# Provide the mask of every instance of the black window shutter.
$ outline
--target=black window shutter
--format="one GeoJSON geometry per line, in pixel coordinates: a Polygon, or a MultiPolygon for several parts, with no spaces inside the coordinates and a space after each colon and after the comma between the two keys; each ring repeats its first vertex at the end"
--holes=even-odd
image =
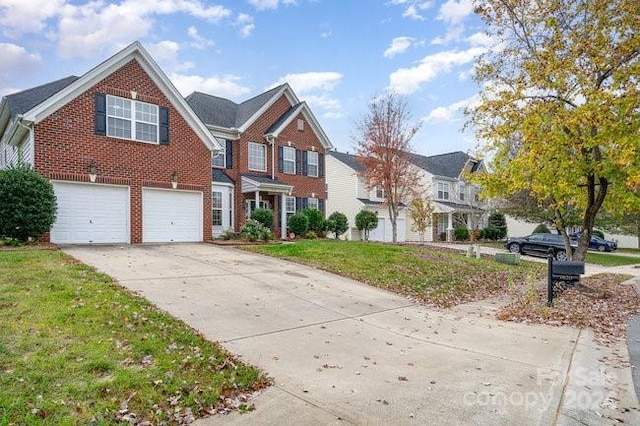
{"type": "Polygon", "coordinates": [[[309,208],[308,207],[308,198],[303,198],[302,201],[302,205],[303,209],[309,208]]]}
{"type": "Polygon", "coordinates": [[[233,167],[233,145],[232,140],[226,140],[225,148],[226,164],[226,168],[228,169],[232,169],[233,167]]]}
{"type": "Polygon", "coordinates": [[[303,208],[303,198],[299,197],[296,197],[296,211],[301,211],[303,208]]]}
{"type": "Polygon", "coordinates": [[[319,153],[318,156],[318,175],[319,177],[323,177],[325,176],[324,165],[324,155],[319,153]]]}
{"type": "Polygon", "coordinates": [[[166,107],[159,107],[159,143],[162,145],[169,145],[169,109],[166,107]]]}
{"type": "Polygon", "coordinates": [[[302,151],[298,150],[296,150],[296,174],[301,175],[302,173],[302,151]]]}
{"type": "Polygon", "coordinates": [[[308,162],[307,157],[308,159],[308,153],[307,151],[303,151],[302,153],[303,165],[302,163],[303,169],[303,170],[302,174],[306,176],[308,175],[308,168],[307,166],[308,162]]]}
{"type": "Polygon", "coordinates": [[[325,214],[325,200],[323,199],[319,199],[319,210],[323,213],[323,217],[325,214]]]}
{"type": "Polygon", "coordinates": [[[278,148],[278,172],[282,173],[283,171],[283,147],[281,146],[279,147],[278,148]]]}
{"type": "Polygon", "coordinates": [[[95,93],[94,98],[95,111],[94,124],[94,130],[95,134],[100,135],[106,135],[106,95],[102,93],[95,93]]]}

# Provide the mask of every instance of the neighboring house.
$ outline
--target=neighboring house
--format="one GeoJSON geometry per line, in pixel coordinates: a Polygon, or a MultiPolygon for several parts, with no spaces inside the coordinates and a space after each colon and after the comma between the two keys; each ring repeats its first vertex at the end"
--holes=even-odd
{"type": "Polygon", "coordinates": [[[212,220],[214,237],[228,230],[240,231],[245,222],[255,208],[268,208],[274,210],[276,232],[284,239],[287,234],[287,221],[290,216],[305,208],[315,208],[324,212],[326,196],[325,167],[325,154],[333,146],[305,102],[300,102],[288,84],[283,84],[241,103],[199,92],[195,92],[185,98],[187,102],[224,148],[211,159],[213,186],[212,220]]]}
{"type": "MultiPolygon", "coordinates": [[[[421,177],[420,190],[431,203],[434,209],[431,230],[425,233],[425,241],[436,241],[442,239],[451,239],[453,228],[457,226],[465,226],[470,229],[486,227],[486,209],[478,197],[480,190],[479,186],[465,182],[466,174],[484,170],[484,164],[462,152],[453,152],[445,154],[432,156],[412,155],[412,163],[417,168],[421,177]]],[[[354,155],[334,151],[329,154],[327,161],[328,198],[327,208],[329,212],[340,211],[346,214],[350,224],[350,228],[346,237],[350,239],[360,239],[361,235],[355,227],[355,215],[362,209],[368,209],[377,213],[379,218],[379,227],[370,233],[370,240],[392,242],[391,225],[387,208],[384,204],[384,194],[378,187],[368,190],[362,175],[363,166],[354,155]]],[[[403,207],[397,221],[397,241],[419,241],[420,235],[412,230],[412,224],[407,209],[403,207]]],[[[409,205],[411,200],[406,200],[405,204],[409,205]]]]}
{"type": "Polygon", "coordinates": [[[53,184],[58,204],[57,218],[48,237],[55,243],[120,243],[201,241],[211,239],[211,154],[222,148],[142,46],[135,42],[80,77],[70,77],[4,97],[0,105],[0,168],[21,162],[30,165],[53,184]]]}

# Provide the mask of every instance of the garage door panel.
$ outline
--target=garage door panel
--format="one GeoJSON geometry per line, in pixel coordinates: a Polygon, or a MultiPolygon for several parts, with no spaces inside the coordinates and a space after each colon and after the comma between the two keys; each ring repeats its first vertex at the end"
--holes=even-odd
{"type": "Polygon", "coordinates": [[[202,192],[158,190],[154,189],[143,189],[143,242],[197,242],[202,241],[202,192]]]}
{"type": "Polygon", "coordinates": [[[98,185],[61,182],[53,182],[58,205],[57,217],[51,231],[51,241],[55,243],[127,243],[129,239],[129,194],[128,187],[98,185]]]}

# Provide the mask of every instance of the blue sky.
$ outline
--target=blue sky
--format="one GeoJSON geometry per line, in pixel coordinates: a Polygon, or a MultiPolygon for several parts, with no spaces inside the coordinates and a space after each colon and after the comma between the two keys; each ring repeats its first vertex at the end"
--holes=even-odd
{"type": "Polygon", "coordinates": [[[366,109],[368,100],[390,87],[407,97],[414,121],[422,121],[423,127],[412,142],[416,152],[429,155],[459,150],[472,153],[477,145],[471,132],[461,133],[464,120],[462,109],[473,102],[478,89],[472,78],[473,59],[488,47],[490,40],[483,33],[483,25],[472,11],[473,0],[218,0],[123,0],[119,1],[39,0],[0,0],[0,96],[72,75],[80,75],[135,40],[140,40],[184,96],[196,90],[241,101],[287,80],[301,100],[306,100],[337,149],[353,152],[352,127],[366,109]]]}

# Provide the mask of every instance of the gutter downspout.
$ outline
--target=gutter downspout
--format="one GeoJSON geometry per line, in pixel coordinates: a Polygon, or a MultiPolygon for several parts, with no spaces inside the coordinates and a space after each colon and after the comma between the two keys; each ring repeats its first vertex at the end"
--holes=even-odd
{"type": "Polygon", "coordinates": [[[275,179],[275,148],[274,137],[270,135],[265,136],[265,137],[269,144],[270,144],[272,153],[271,160],[272,160],[271,165],[271,177],[274,181],[275,179]]]}

